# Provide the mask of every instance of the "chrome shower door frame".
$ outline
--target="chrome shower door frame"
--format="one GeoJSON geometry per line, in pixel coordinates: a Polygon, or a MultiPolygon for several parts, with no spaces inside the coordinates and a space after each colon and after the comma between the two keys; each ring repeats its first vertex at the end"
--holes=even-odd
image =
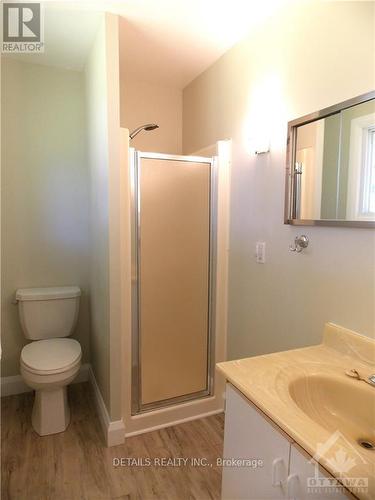
{"type": "Polygon", "coordinates": [[[217,168],[217,161],[215,157],[211,158],[195,156],[172,155],[137,151],[130,148],[131,217],[131,267],[132,271],[131,282],[131,352],[132,365],[131,370],[131,414],[134,415],[202,398],[213,396],[215,373],[215,311],[216,269],[217,223],[218,175],[217,168]],[[141,287],[140,278],[140,256],[141,236],[140,183],[141,161],[145,158],[210,164],[209,219],[209,257],[208,290],[207,375],[206,388],[200,391],[146,404],[142,404],[140,344],[141,340],[140,307],[140,291],[141,287]]]}

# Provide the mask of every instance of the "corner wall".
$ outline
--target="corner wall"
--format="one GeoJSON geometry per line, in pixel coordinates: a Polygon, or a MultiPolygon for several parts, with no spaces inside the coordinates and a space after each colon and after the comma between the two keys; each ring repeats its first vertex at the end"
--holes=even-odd
{"type": "Polygon", "coordinates": [[[91,227],[90,270],[91,352],[92,370],[111,422],[121,418],[121,328],[119,316],[121,302],[119,276],[118,258],[120,237],[118,228],[119,208],[119,197],[117,191],[119,187],[119,135],[120,129],[119,106],[118,47],[118,17],[104,13],[85,69],[86,93],[86,115],[88,142],[88,154],[90,173],[90,223],[91,227]]]}
{"type": "Polygon", "coordinates": [[[371,90],[375,87],[374,36],[374,4],[370,2],[322,2],[314,5],[294,7],[270,19],[251,34],[248,39],[238,44],[184,89],[183,150],[188,154],[224,138],[233,137],[233,161],[231,185],[231,228],[230,232],[228,358],[237,358],[320,343],[324,322],[331,321],[374,338],[375,260],[374,249],[375,239],[373,230],[343,228],[283,226],[285,159],[287,121],[371,90]],[[271,137],[271,153],[257,157],[250,152],[249,143],[261,128],[271,137]],[[296,235],[306,233],[311,240],[307,251],[297,256],[287,249],[296,235]],[[260,240],[267,242],[266,265],[256,265],[254,255],[255,243],[260,240]]]}
{"type": "Polygon", "coordinates": [[[109,278],[108,274],[109,258],[109,239],[108,156],[107,82],[106,77],[105,28],[105,20],[103,16],[85,70],[86,98],[86,114],[88,157],[90,176],[90,284],[91,348],[91,363],[96,380],[105,403],[108,409],[110,400],[109,379],[109,278]]]}

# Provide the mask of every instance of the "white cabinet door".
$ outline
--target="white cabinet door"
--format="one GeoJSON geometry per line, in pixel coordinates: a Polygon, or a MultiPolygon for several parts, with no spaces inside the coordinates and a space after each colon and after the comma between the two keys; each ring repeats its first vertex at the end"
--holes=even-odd
{"type": "Polygon", "coordinates": [[[292,444],[291,448],[289,474],[287,482],[288,498],[291,500],[346,500],[353,497],[344,489],[340,487],[336,488],[334,478],[324,469],[320,465],[316,471],[315,466],[311,461],[311,457],[305,452],[298,447],[298,445],[292,444]]]}
{"type": "Polygon", "coordinates": [[[290,444],[287,438],[274,428],[254,406],[238,391],[227,383],[224,443],[224,460],[228,460],[234,463],[223,465],[222,498],[226,500],[257,500],[286,498],[286,480],[288,473],[288,467],[290,444]],[[257,466],[252,467],[244,463],[242,467],[234,461],[240,459],[247,459],[257,466]],[[262,461],[262,466],[257,465],[256,460],[262,461]]]}

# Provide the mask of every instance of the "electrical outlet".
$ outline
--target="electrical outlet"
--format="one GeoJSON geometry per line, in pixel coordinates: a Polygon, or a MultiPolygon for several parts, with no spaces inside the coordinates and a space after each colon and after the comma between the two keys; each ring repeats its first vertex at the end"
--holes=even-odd
{"type": "Polygon", "coordinates": [[[266,243],[264,242],[257,242],[256,245],[256,250],[255,254],[256,258],[256,262],[260,264],[264,264],[266,260],[265,252],[266,250],[266,243]]]}

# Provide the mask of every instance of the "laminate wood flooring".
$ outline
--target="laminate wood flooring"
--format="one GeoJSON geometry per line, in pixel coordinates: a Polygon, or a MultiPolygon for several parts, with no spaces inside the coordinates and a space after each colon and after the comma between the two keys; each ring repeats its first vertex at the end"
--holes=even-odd
{"type": "Polygon", "coordinates": [[[222,457],[224,414],[208,417],[126,439],[125,444],[110,448],[104,446],[100,425],[96,413],[89,383],[70,385],[68,392],[72,417],[70,425],[64,433],[41,437],[36,434],[31,425],[31,413],[33,401],[33,392],[2,398],[2,461],[1,500],[117,500],[134,499],[193,500],[220,499],[221,479],[221,469],[216,463],[217,458],[222,457]],[[117,465],[122,458],[122,465],[117,465]]]}

